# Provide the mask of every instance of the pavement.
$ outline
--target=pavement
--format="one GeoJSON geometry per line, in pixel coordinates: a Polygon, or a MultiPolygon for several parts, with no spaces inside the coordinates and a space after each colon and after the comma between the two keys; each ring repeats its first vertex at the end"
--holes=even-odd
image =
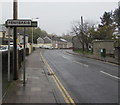
{"type": "Polygon", "coordinates": [[[66,52],[70,54],[77,55],[84,57],[90,58],[98,60],[107,62],[112,63],[119,65],[120,65],[120,60],[119,62],[117,58],[107,57],[103,58],[103,57],[91,54],[83,54],[77,53],[71,50],[67,50],[66,52]]]}
{"type": "Polygon", "coordinates": [[[30,55],[26,58],[26,83],[27,84],[23,85],[23,76],[22,74],[23,72],[21,68],[21,75],[19,76],[19,80],[15,81],[14,80],[8,89],[6,94],[4,98],[3,99],[2,103],[4,104],[9,103],[54,103],[54,105],[60,103],[62,101],[64,103],[65,103],[62,98],[60,100],[61,94],[60,95],[58,91],[57,93],[57,89],[54,88],[56,87],[51,85],[53,84],[51,83],[47,74],[46,66],[45,65],[41,57],[40,56],[40,49],[36,50],[30,55]]]}

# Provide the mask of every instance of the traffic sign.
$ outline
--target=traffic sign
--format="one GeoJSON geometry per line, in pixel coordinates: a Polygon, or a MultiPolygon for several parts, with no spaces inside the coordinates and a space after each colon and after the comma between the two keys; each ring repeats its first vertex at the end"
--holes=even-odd
{"type": "Polygon", "coordinates": [[[5,24],[7,28],[8,27],[37,27],[37,21],[34,21],[26,19],[27,20],[19,19],[16,20],[8,19],[5,24]]]}

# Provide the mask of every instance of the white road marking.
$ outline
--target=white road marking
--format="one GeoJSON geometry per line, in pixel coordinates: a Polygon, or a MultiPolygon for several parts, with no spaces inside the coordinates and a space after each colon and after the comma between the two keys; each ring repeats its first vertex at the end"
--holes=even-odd
{"type": "Polygon", "coordinates": [[[75,61],[72,62],[74,62],[86,67],[88,67],[88,65],[86,65],[86,64],[75,61]]]}
{"type": "Polygon", "coordinates": [[[67,57],[62,55],[62,57],[68,60],[71,60],[67,57]]]}
{"type": "Polygon", "coordinates": [[[119,77],[115,76],[103,71],[99,71],[102,73],[114,78],[119,79],[120,79],[119,77]]]}
{"type": "Polygon", "coordinates": [[[62,55],[62,57],[68,60],[70,60],[75,63],[79,64],[83,66],[88,67],[88,65],[86,65],[86,64],[75,61],[72,60],[67,57],[62,55]]]}

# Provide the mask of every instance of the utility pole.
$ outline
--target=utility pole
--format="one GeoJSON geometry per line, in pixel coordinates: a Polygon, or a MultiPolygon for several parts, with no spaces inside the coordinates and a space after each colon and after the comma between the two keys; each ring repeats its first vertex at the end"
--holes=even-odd
{"type": "Polygon", "coordinates": [[[84,34],[83,30],[84,32],[83,27],[83,17],[81,15],[81,26],[82,30],[81,28],[82,40],[83,41],[82,43],[83,53],[84,51],[84,34]]]}
{"type": "Polygon", "coordinates": [[[83,16],[81,16],[81,21],[82,31],[83,33],[83,16]]]}
{"type": "Polygon", "coordinates": [[[119,24],[120,19],[119,14],[120,16],[120,0],[118,3],[118,14],[117,12],[118,18],[118,28],[119,34],[118,39],[120,39],[120,22],[119,24]]]}
{"type": "MultiPolygon", "coordinates": [[[[32,51],[33,53],[33,48],[34,38],[33,40],[34,36],[33,38],[34,34],[34,27],[32,27],[32,51]]],[[[32,18],[32,20],[35,19],[39,19],[39,17],[35,17],[37,18],[32,18]]]]}
{"type": "MultiPolygon", "coordinates": [[[[17,62],[18,62],[17,59],[17,27],[14,27],[13,30],[13,64],[14,74],[13,79],[16,80],[18,79],[18,74],[17,71],[18,73],[17,62]]],[[[18,7],[17,0],[14,0],[13,3],[13,20],[17,20],[18,14],[18,7]]]]}

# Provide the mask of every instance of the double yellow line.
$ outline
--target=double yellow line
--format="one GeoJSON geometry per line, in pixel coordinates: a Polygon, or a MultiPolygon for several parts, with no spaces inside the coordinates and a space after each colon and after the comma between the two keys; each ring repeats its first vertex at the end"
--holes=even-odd
{"type": "Polygon", "coordinates": [[[62,84],[58,78],[55,74],[50,66],[44,58],[40,52],[40,55],[44,63],[45,63],[50,74],[53,74],[51,75],[55,83],[62,95],[65,101],[68,105],[76,105],[74,101],[69,94],[62,84]]]}

